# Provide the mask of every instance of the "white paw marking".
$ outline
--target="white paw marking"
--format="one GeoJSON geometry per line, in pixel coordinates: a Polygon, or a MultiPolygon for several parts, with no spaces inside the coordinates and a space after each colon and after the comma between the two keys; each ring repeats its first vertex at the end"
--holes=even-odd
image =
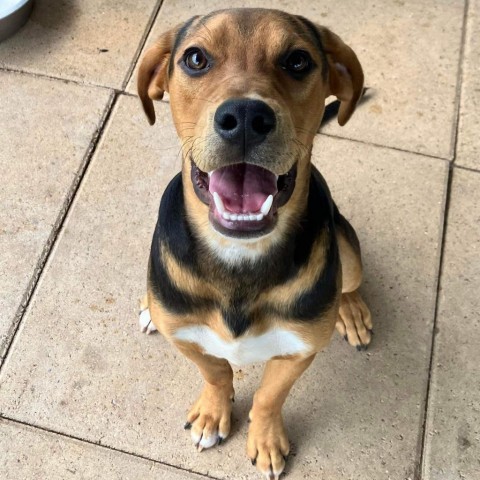
{"type": "Polygon", "coordinates": [[[194,444],[197,447],[198,451],[202,451],[203,449],[207,449],[216,446],[219,442],[220,438],[224,439],[226,437],[220,437],[219,433],[215,433],[209,437],[205,437],[202,433],[198,434],[192,431],[191,433],[191,437],[194,444]]]}
{"type": "Polygon", "coordinates": [[[151,320],[149,309],[148,308],[146,309],[141,311],[139,317],[139,323],[140,331],[143,333],[150,334],[153,332],[157,331],[157,329],[151,320]]]}
{"type": "Polygon", "coordinates": [[[193,326],[180,328],[173,334],[176,339],[198,344],[208,354],[221,358],[227,359],[230,363],[240,366],[258,362],[264,362],[275,356],[290,355],[309,352],[309,348],[300,337],[291,331],[275,328],[259,336],[243,336],[230,342],[223,339],[207,326],[193,326]]]}

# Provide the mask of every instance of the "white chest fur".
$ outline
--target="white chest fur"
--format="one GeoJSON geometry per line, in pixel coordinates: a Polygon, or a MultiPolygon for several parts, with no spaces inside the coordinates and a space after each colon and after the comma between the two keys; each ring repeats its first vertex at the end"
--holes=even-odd
{"type": "Polygon", "coordinates": [[[240,366],[257,362],[264,362],[275,356],[299,354],[307,351],[309,348],[300,337],[291,331],[275,328],[265,333],[258,336],[245,336],[229,341],[223,339],[207,326],[192,326],[178,329],[174,335],[176,339],[197,344],[203,349],[205,353],[219,358],[223,358],[227,360],[232,364],[240,366]]]}

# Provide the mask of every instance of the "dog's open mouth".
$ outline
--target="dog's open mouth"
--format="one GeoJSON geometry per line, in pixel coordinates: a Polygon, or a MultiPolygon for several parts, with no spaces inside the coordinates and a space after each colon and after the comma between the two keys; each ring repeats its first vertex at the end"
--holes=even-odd
{"type": "Polygon", "coordinates": [[[264,235],[272,230],[275,226],[278,208],[285,204],[291,196],[294,189],[296,176],[296,164],[286,174],[278,176],[265,168],[247,163],[240,163],[220,168],[208,173],[200,170],[192,160],[191,177],[195,191],[200,200],[210,206],[209,218],[213,226],[220,232],[229,236],[242,237],[252,237],[264,235]]]}

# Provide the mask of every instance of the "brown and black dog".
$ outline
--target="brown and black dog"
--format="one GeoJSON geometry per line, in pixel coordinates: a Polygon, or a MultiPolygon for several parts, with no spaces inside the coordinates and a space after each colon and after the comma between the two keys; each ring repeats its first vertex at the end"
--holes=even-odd
{"type": "Polygon", "coordinates": [[[280,411],[292,386],[310,364],[317,353],[328,344],[335,327],[354,346],[362,350],[371,341],[371,314],[358,293],[362,272],[359,244],[355,231],[334,205],[325,181],[310,161],[313,140],[322,120],[327,96],[334,95],[341,101],[337,121],[343,126],[353,113],[363,91],[363,71],[355,54],[335,33],[304,18],[271,9],[231,9],[195,17],[163,34],[145,55],[139,69],[138,91],[150,124],[156,122],[153,102],[168,92],[175,126],[182,143],[183,170],[170,182],[162,198],[149,261],[147,297],[139,320],[144,331],[158,330],[199,368],[206,386],[188,414],[186,426],[199,450],[213,446],[228,436],[234,391],[232,365],[267,361],[262,383],[253,398],[246,454],[268,478],[278,478],[284,468],[289,446],[280,411]]]}

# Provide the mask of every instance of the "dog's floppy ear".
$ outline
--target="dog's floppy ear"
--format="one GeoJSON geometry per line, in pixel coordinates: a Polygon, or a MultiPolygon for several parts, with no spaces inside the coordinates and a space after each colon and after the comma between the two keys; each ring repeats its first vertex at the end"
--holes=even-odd
{"type": "Polygon", "coordinates": [[[165,91],[168,91],[168,71],[170,59],[176,37],[181,25],[177,26],[166,32],[148,49],[143,58],[138,71],[137,86],[138,93],[150,125],[155,124],[155,112],[152,100],[162,100],[165,91]]]}
{"type": "Polygon", "coordinates": [[[361,65],[356,55],[352,49],[342,41],[340,37],[325,27],[317,26],[327,59],[329,67],[328,77],[330,94],[334,95],[341,101],[338,116],[338,122],[342,127],[349,120],[363,94],[364,76],[361,65]]]}

